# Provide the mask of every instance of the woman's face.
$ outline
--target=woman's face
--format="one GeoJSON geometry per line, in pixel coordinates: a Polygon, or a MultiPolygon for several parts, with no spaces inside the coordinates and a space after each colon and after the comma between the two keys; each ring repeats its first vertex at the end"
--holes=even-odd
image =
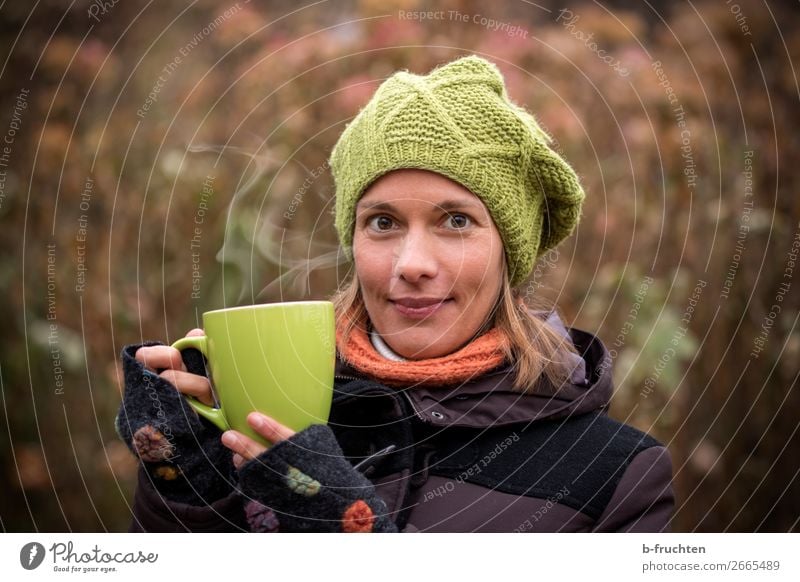
{"type": "Polygon", "coordinates": [[[501,289],[504,252],[501,238],[486,207],[470,190],[437,173],[415,169],[403,169],[384,174],[368,188],[357,204],[353,246],[355,266],[366,308],[374,328],[397,354],[410,359],[427,359],[452,353],[472,339],[486,321],[498,298],[501,289]]]}

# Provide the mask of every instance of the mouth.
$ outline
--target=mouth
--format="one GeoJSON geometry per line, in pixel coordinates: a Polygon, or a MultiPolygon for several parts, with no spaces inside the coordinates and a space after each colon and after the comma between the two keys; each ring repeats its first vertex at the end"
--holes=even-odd
{"type": "Polygon", "coordinates": [[[425,297],[419,298],[405,297],[403,298],[389,299],[389,301],[398,312],[404,316],[413,319],[423,319],[432,315],[448,304],[452,302],[453,298],[431,298],[425,297]]]}

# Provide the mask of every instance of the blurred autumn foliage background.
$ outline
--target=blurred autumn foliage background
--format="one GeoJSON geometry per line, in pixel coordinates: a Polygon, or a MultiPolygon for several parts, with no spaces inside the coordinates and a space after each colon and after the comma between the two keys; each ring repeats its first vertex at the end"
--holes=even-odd
{"type": "Polygon", "coordinates": [[[798,409],[800,273],[796,261],[800,223],[797,67],[800,42],[797,3],[725,2],[506,2],[324,1],[303,7],[293,2],[105,2],[50,2],[2,4],[0,15],[3,64],[0,76],[0,220],[2,224],[0,375],[3,411],[0,421],[0,526],[5,531],[120,531],[128,527],[136,463],[112,429],[122,387],[118,356],[123,345],[147,339],[173,341],[198,324],[203,310],[253,302],[327,297],[348,269],[338,261],[331,213],[332,181],[325,161],[338,135],[384,78],[400,68],[421,73],[470,52],[492,59],[504,72],[511,97],[534,113],[582,178],[589,197],[577,235],[543,260],[526,289],[557,304],[569,325],[596,332],[613,352],[616,392],[611,414],[668,442],[674,461],[678,531],[797,531],[800,508],[798,409]],[[422,20],[407,14],[415,10],[443,10],[442,17],[422,20]]]}

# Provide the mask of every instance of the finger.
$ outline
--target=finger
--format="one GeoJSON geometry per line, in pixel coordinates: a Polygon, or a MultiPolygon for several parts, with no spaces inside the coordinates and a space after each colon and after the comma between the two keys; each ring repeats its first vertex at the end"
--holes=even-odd
{"type": "Polygon", "coordinates": [[[240,454],[236,453],[233,456],[233,461],[234,467],[238,470],[245,461],[243,457],[240,454]]]}
{"type": "Polygon", "coordinates": [[[259,434],[274,444],[292,437],[295,433],[295,431],[278,422],[277,420],[262,413],[254,411],[248,415],[247,420],[249,425],[259,434]]]}
{"type": "Polygon", "coordinates": [[[205,334],[203,329],[199,328],[195,328],[186,333],[186,337],[191,337],[204,336],[205,334]]]}
{"type": "Polygon", "coordinates": [[[159,369],[169,369],[187,371],[180,354],[177,349],[167,346],[149,346],[139,348],[136,352],[135,359],[140,362],[147,368],[152,371],[159,369]]]}
{"type": "Polygon", "coordinates": [[[242,458],[244,462],[255,458],[267,450],[267,448],[235,430],[229,430],[224,432],[221,438],[223,445],[231,450],[242,458]]]}
{"type": "Polygon", "coordinates": [[[181,371],[173,370],[166,370],[158,375],[171,383],[181,393],[194,397],[205,404],[213,407],[214,403],[210,383],[206,377],[181,371]]]}

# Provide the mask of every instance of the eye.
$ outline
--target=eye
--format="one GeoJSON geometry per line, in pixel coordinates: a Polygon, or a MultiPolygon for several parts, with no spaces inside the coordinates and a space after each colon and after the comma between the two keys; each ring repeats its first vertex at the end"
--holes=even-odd
{"type": "Polygon", "coordinates": [[[377,231],[382,232],[389,231],[394,226],[394,222],[389,216],[385,215],[378,215],[369,219],[367,223],[370,228],[377,231]]]}
{"type": "Polygon", "coordinates": [[[446,220],[446,225],[453,229],[459,230],[467,228],[468,226],[472,224],[471,219],[467,216],[463,214],[450,214],[446,220]]]}

